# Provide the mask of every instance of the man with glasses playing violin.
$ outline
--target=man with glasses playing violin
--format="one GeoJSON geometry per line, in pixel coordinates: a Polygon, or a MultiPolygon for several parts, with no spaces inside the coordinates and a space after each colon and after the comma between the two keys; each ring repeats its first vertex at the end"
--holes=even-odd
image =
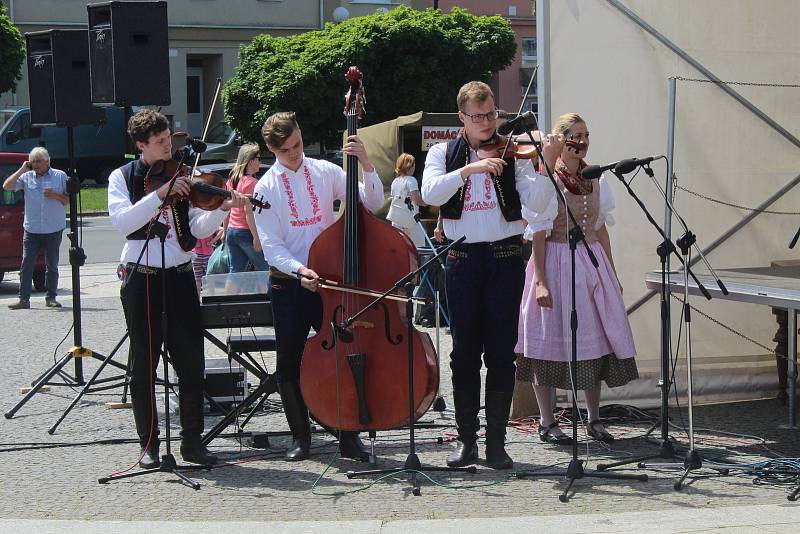
{"type": "Polygon", "coordinates": [[[203,335],[199,302],[191,262],[196,239],[208,236],[215,232],[231,208],[244,206],[246,199],[235,191],[216,211],[204,211],[190,206],[185,199],[191,191],[190,179],[179,175],[170,191],[171,205],[161,207],[169,188],[169,176],[164,175],[164,162],[172,158],[172,142],[166,116],[145,108],[134,114],[128,122],[128,133],[141,154],[140,158],[112,172],[109,178],[108,193],[109,214],[112,225],[127,238],[121,254],[121,263],[125,264],[126,280],[120,292],[130,340],[129,377],[135,423],[141,447],[140,468],[154,468],[160,465],[157,415],[155,408],[155,379],[162,341],[161,317],[162,295],[162,277],[166,276],[166,292],[163,296],[168,324],[167,350],[179,381],[179,399],[182,436],[180,451],[184,461],[207,465],[216,463],[217,459],[200,441],[204,427],[203,402],[204,358],[203,335]],[[162,265],[160,235],[164,235],[164,260],[162,265]],[[153,238],[146,242],[152,220],[155,228],[151,233],[153,238]]]}
{"type": "MultiPolygon", "coordinates": [[[[445,234],[453,240],[466,235],[466,240],[449,251],[446,263],[446,289],[453,341],[451,360],[455,413],[459,443],[446,462],[452,467],[470,465],[478,460],[477,439],[481,384],[481,357],[487,368],[485,391],[486,464],[495,469],[511,469],[514,463],[505,450],[505,436],[515,380],[515,346],[517,342],[519,309],[524,283],[524,266],[521,254],[521,235],[526,227],[520,211],[523,205],[536,213],[545,209],[555,192],[550,181],[536,172],[530,160],[494,157],[480,158],[477,152],[482,143],[495,142],[498,114],[490,87],[482,82],[469,82],[460,88],[457,98],[460,119],[464,126],[457,139],[433,146],[427,156],[421,190],[423,201],[440,207],[445,234]]],[[[552,167],[562,150],[563,136],[547,135],[543,140],[545,161],[552,167]]]]}

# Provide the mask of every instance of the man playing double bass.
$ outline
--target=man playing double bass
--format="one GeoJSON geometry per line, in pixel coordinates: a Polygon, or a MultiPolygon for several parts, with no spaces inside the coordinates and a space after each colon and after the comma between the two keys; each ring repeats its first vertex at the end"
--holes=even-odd
{"type": "MultiPolygon", "coordinates": [[[[466,235],[466,241],[450,250],[446,262],[446,289],[453,342],[451,361],[455,413],[459,443],[446,462],[452,467],[469,465],[478,459],[477,439],[481,384],[480,370],[482,357],[487,369],[485,392],[486,439],[486,461],[494,469],[510,469],[514,463],[505,450],[504,443],[515,379],[515,347],[517,340],[519,309],[525,279],[521,248],[521,236],[525,227],[521,213],[522,204],[534,212],[544,211],[554,193],[551,181],[535,172],[530,160],[501,159],[496,157],[480,159],[477,153],[478,145],[495,137],[498,114],[490,87],[483,82],[469,82],[460,88],[457,98],[460,119],[464,126],[457,139],[433,146],[428,153],[423,176],[421,194],[426,203],[440,207],[445,234],[453,240],[466,235]]],[[[563,136],[548,135],[543,141],[545,161],[552,168],[563,146],[563,136]]]]}
{"type": "MultiPolygon", "coordinates": [[[[290,460],[308,459],[311,438],[309,415],[299,385],[301,360],[310,328],[320,331],[322,320],[322,300],[318,292],[319,276],[306,266],[311,246],[318,235],[336,221],[333,206],[335,200],[344,200],[346,192],[346,175],[343,169],[332,163],[306,157],[300,128],[293,112],[279,112],[270,116],[263,125],[261,132],[268,149],[274,153],[277,161],[256,185],[254,194],[272,205],[254,216],[265,258],[270,266],[271,298],[277,349],[277,376],[279,391],[293,441],[285,456],[290,460]]],[[[358,136],[350,136],[343,147],[344,154],[357,157],[363,170],[364,182],[359,185],[359,196],[366,208],[374,211],[384,206],[383,186],[358,136]]],[[[369,458],[356,432],[341,432],[340,452],[343,457],[364,461],[369,458]]]]}

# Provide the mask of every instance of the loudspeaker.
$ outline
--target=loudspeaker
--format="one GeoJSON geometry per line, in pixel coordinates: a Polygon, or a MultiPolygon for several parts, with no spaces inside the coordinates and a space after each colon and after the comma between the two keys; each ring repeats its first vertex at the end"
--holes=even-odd
{"type": "Polygon", "coordinates": [[[89,95],[89,77],[87,31],[76,29],[74,30],[54,30],[26,33],[28,85],[32,124],[39,126],[70,126],[95,123],[105,120],[104,110],[92,106],[89,95]]]}
{"type": "Polygon", "coordinates": [[[89,24],[89,53],[91,92],[91,101],[97,105],[135,106],[144,105],[170,105],[170,96],[167,1],[112,1],[103,3],[87,5],[89,24]]]}

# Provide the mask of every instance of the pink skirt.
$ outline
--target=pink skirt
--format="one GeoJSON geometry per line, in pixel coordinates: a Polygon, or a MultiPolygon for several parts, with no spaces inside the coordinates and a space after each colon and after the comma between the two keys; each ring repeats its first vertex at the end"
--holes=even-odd
{"type": "MultiPolygon", "coordinates": [[[[583,245],[579,244],[576,253],[576,308],[578,321],[577,340],[577,360],[597,359],[611,353],[620,359],[635,357],[636,353],[632,334],[619,285],[610,263],[600,243],[595,241],[589,245],[598,260],[599,268],[594,268],[583,245]]],[[[534,279],[535,270],[533,257],[529,260],[526,270],[526,278],[521,305],[518,343],[515,351],[529,358],[566,362],[570,360],[571,348],[570,314],[571,308],[571,268],[569,244],[547,240],[545,262],[546,278],[553,302],[553,308],[541,308],[536,301],[534,279]]]]}

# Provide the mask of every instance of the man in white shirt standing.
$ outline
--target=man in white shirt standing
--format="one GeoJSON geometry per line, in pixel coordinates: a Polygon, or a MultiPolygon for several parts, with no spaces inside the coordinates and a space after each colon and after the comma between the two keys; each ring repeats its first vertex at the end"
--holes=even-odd
{"type": "MultiPolygon", "coordinates": [[[[330,162],[305,157],[302,134],[293,112],[277,112],[267,119],[261,132],[268,149],[275,154],[277,161],[259,181],[254,190],[254,195],[268,202],[271,207],[256,213],[255,220],[265,257],[270,266],[271,298],[277,349],[277,379],[284,410],[293,438],[292,446],[285,452],[288,460],[302,460],[308,458],[311,438],[309,414],[299,386],[300,364],[310,327],[320,331],[322,320],[322,299],[318,293],[319,277],[307,264],[310,248],[317,236],[336,221],[333,206],[334,200],[344,200],[346,195],[346,175],[342,168],[330,162]]],[[[359,196],[366,208],[374,212],[383,206],[384,200],[382,184],[370,161],[363,143],[357,136],[350,136],[343,147],[344,154],[357,157],[362,167],[364,180],[359,186],[359,196]]],[[[341,432],[340,451],[343,457],[364,461],[368,461],[368,454],[355,432],[341,432]]]]}
{"type": "Polygon", "coordinates": [[[217,460],[200,441],[204,426],[203,403],[204,360],[203,333],[199,299],[192,269],[193,248],[197,239],[209,236],[218,229],[231,207],[242,207],[247,200],[235,191],[216,211],[204,211],[190,206],[186,199],[191,189],[190,180],[184,176],[177,177],[169,195],[176,197],[170,204],[162,207],[171,176],[160,176],[163,185],[156,187],[158,168],[172,157],[171,136],[166,116],[145,108],[135,113],[128,122],[128,133],[141,154],[141,158],[113,171],[109,178],[108,202],[111,224],[128,239],[122,250],[121,263],[125,264],[126,281],[120,292],[130,340],[131,355],[129,364],[130,388],[135,422],[141,448],[139,466],[145,469],[159,467],[158,417],[155,406],[155,380],[162,342],[161,314],[162,304],[166,303],[167,331],[166,346],[179,381],[180,418],[182,430],[180,452],[185,461],[206,465],[215,464],[217,460]],[[160,235],[164,235],[164,257],[162,262],[160,235]],[[162,295],[162,278],[166,276],[166,295],[162,295]],[[148,242],[148,227],[155,227],[148,242]]]}
{"type": "MultiPolygon", "coordinates": [[[[477,150],[481,143],[494,140],[498,116],[491,87],[482,82],[469,82],[460,89],[457,98],[460,119],[464,127],[457,139],[433,146],[427,155],[421,190],[423,200],[430,205],[440,206],[445,235],[454,240],[466,235],[466,241],[450,250],[446,263],[446,289],[453,341],[451,360],[455,414],[459,438],[457,448],[447,459],[447,464],[454,467],[468,465],[478,460],[477,439],[481,384],[481,358],[487,367],[485,394],[486,442],[486,461],[494,469],[511,469],[514,463],[505,450],[504,443],[515,379],[515,347],[517,340],[519,309],[524,283],[524,266],[521,254],[521,235],[526,227],[521,215],[522,204],[536,213],[546,208],[554,192],[551,181],[535,172],[530,160],[503,159],[494,157],[479,159],[477,150]]],[[[552,167],[563,147],[563,136],[549,136],[543,139],[545,161],[552,167]]]]}

